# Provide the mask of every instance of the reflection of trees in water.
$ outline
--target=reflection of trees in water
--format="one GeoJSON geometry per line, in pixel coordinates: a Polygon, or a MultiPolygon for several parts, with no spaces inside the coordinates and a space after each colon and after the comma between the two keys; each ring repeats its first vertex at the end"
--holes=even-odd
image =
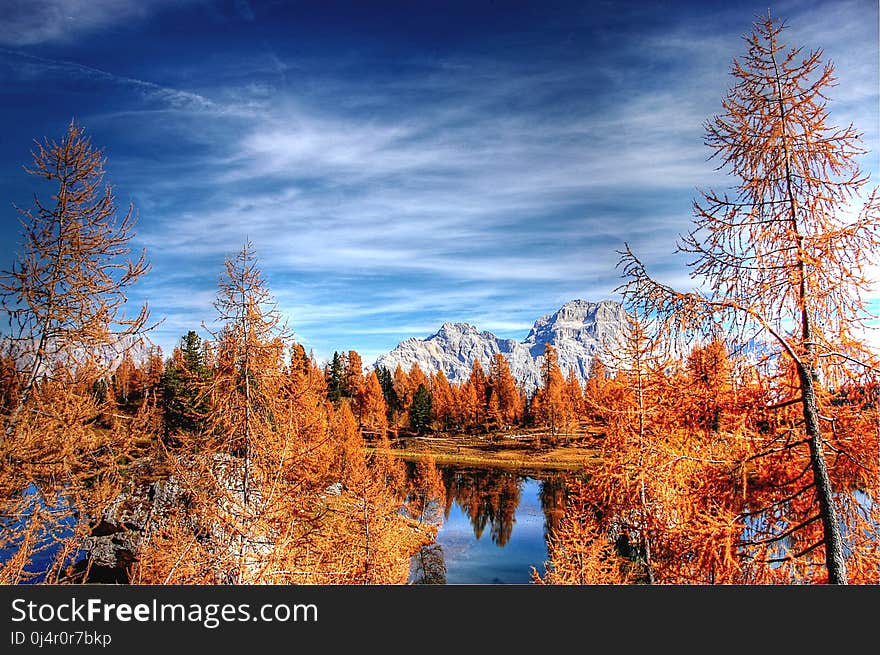
{"type": "Polygon", "coordinates": [[[412,559],[412,564],[410,578],[413,584],[447,584],[447,569],[443,550],[441,544],[433,544],[427,546],[423,546],[412,559]]]}
{"type": "MultiPolygon", "coordinates": [[[[521,498],[522,484],[528,477],[505,469],[479,468],[459,468],[452,466],[435,467],[436,477],[425,464],[418,466],[409,462],[408,469],[410,485],[407,508],[411,516],[439,525],[444,517],[448,519],[454,502],[468,516],[476,539],[480,539],[488,525],[491,541],[501,548],[509,542],[515,521],[515,514],[521,498]]],[[[557,527],[564,513],[568,482],[571,474],[547,472],[541,476],[539,497],[544,515],[544,539],[557,527]]],[[[412,584],[446,584],[447,570],[444,551],[439,543],[423,547],[412,557],[410,579],[412,584]]]]}
{"type": "Polygon", "coordinates": [[[446,516],[448,517],[453,499],[469,518],[473,527],[475,538],[480,539],[488,525],[492,542],[499,546],[505,546],[510,538],[515,520],[515,513],[520,500],[521,484],[525,477],[511,472],[497,469],[464,469],[444,468],[443,479],[446,489],[446,516]]]}
{"type": "Polygon", "coordinates": [[[567,487],[566,486],[567,474],[558,473],[548,473],[540,482],[540,500],[545,519],[544,535],[546,539],[559,525],[565,511],[567,487]]]}
{"type": "Polygon", "coordinates": [[[441,510],[447,508],[445,487],[441,474],[432,457],[425,457],[416,462],[405,462],[408,483],[404,507],[406,512],[420,523],[425,523],[439,527],[444,515],[441,510]]]}
{"type": "MultiPolygon", "coordinates": [[[[408,499],[408,508],[411,516],[431,515],[438,503],[443,509],[443,517],[449,517],[453,503],[457,504],[470,520],[476,538],[480,539],[488,526],[491,540],[495,545],[503,547],[509,542],[515,520],[515,514],[521,498],[522,484],[528,477],[502,468],[460,468],[452,466],[436,467],[437,475],[433,475],[426,466],[408,463],[408,471],[411,489],[408,499]]],[[[567,489],[566,482],[571,474],[556,472],[546,472],[540,479],[540,500],[545,519],[545,538],[557,527],[564,513],[567,489]]]]}

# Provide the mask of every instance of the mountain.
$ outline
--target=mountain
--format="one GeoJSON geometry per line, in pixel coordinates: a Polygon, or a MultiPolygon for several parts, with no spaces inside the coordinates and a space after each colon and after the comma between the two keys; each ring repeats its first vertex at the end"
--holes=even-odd
{"type": "Polygon", "coordinates": [[[502,339],[487,331],[480,331],[474,326],[467,323],[444,323],[436,333],[425,339],[410,338],[402,342],[394,349],[376,360],[374,367],[383,366],[392,371],[399,365],[407,371],[416,363],[427,374],[442,370],[451,382],[462,382],[469,376],[474,360],[479,359],[485,371],[489,371],[489,366],[496,353],[502,353],[507,359],[513,376],[529,393],[540,385],[540,373],[545,344],[550,343],[557,349],[559,366],[565,376],[571,368],[582,383],[586,380],[594,356],[602,351],[603,343],[613,344],[621,337],[626,325],[626,314],[620,303],[613,301],[590,302],[583,300],[571,300],[554,313],[538,318],[525,340],[502,339]]]}

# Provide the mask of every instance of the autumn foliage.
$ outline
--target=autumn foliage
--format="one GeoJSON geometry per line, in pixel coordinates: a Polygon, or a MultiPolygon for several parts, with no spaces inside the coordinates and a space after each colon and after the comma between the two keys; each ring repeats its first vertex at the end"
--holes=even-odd
{"type": "Polygon", "coordinates": [[[387,447],[387,408],[375,374],[364,377],[358,353],[348,352],[334,403],[323,371],[289,335],[261,273],[251,243],[226,261],[215,305],[220,329],[204,339],[190,330],[168,359],[141,337],[148,331],[146,307],[132,319],[123,314],[125,291],[149,270],[145,258],[126,260],[134,223],[133,209],[118,218],[111,188],[101,186],[103,158],[73,123],[61,143],[38,143],[33,173],[56,183],[52,206],[36,201],[36,210],[22,211],[26,253],[2,281],[3,307],[12,322],[0,368],[0,392],[5,429],[0,439],[2,515],[0,583],[115,580],[139,583],[403,583],[409,575],[409,557],[436,529],[399,513],[408,492],[401,463],[386,455],[367,456],[363,434],[371,434],[387,447]]]}
{"type": "Polygon", "coordinates": [[[367,368],[356,350],[338,352],[321,365],[292,336],[249,242],[222,264],[214,325],[187,331],[168,356],[150,342],[147,306],[126,315],[127,293],[150,271],[145,253],[131,255],[136,211],[118,212],[113,189],[103,181],[104,158],[74,122],[60,141],[37,142],[29,174],[48,183],[51,198],[19,211],[22,227],[21,256],[0,280],[0,298],[8,323],[0,356],[0,584],[114,581],[149,584],[406,583],[412,554],[432,540],[444,513],[457,501],[480,535],[504,546],[512,535],[520,478],[507,471],[480,479],[437,467],[430,443],[463,434],[498,450],[525,436],[532,453],[568,448],[584,455],[570,485],[546,482],[548,561],[534,581],[551,584],[675,584],[880,583],[880,390],[880,362],[864,339],[869,266],[877,261],[880,205],[856,162],[863,149],[855,127],[832,127],[826,105],[834,67],[782,43],[783,27],[768,16],[757,21],[719,114],[706,123],[707,146],[736,184],[725,192],[705,191],[694,204],[694,228],[680,244],[701,287],[684,293],[656,281],[628,245],[620,260],[628,322],[621,339],[595,355],[583,385],[573,370],[562,370],[553,344],[545,345],[538,389],[519,386],[503,353],[474,363],[464,380],[418,367],[367,368]],[[395,455],[410,442],[419,443],[418,458],[406,464],[395,455]]]}
{"type": "Polygon", "coordinates": [[[732,193],[705,192],[695,204],[695,227],[680,248],[693,256],[694,276],[705,282],[708,292],[679,292],[654,280],[629,247],[622,254],[623,294],[635,317],[628,346],[620,351],[621,364],[613,380],[591,388],[602,401],[587,399],[591,412],[607,425],[601,469],[574,502],[576,520],[568,521],[552,542],[549,581],[579,581],[585,569],[607,580],[609,558],[621,557],[633,565],[620,573],[646,582],[701,583],[878,583],[878,436],[876,356],[859,337],[868,317],[861,296],[867,288],[866,266],[877,257],[880,214],[875,193],[857,211],[849,209],[868,179],[858,171],[859,136],[853,127],[829,126],[826,91],[833,81],[833,66],[821,63],[821,51],[806,55],[781,43],[783,28],[769,16],[756,22],[744,59],[733,63],[734,86],[722,102],[724,112],[707,123],[707,144],[738,184],[732,193]],[[670,357],[688,338],[702,341],[687,357],[670,357]],[[602,542],[610,537],[617,541],[613,557],[602,542]],[[742,353],[731,357],[724,341],[742,353]]]}

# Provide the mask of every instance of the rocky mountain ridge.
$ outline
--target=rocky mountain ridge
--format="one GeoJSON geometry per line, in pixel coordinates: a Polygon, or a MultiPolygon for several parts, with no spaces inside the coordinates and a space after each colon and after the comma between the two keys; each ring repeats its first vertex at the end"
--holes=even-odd
{"type": "Polygon", "coordinates": [[[402,342],[394,349],[376,360],[374,367],[383,366],[392,371],[399,365],[407,371],[416,363],[427,374],[442,370],[451,382],[462,382],[469,376],[474,360],[479,359],[486,372],[496,353],[502,353],[507,359],[514,378],[530,393],[540,385],[540,373],[546,343],[550,343],[558,351],[558,363],[565,376],[571,369],[582,383],[586,380],[594,357],[608,347],[618,343],[626,328],[626,315],[621,303],[608,300],[595,303],[578,299],[567,302],[556,312],[538,318],[524,341],[504,339],[468,323],[444,323],[436,333],[424,339],[410,338],[402,342]]]}

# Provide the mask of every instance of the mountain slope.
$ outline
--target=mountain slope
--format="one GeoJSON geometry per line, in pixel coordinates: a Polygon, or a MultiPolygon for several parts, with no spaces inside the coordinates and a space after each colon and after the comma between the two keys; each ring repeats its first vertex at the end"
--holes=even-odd
{"type": "Polygon", "coordinates": [[[560,368],[565,376],[571,368],[582,383],[586,380],[594,356],[602,351],[603,343],[616,343],[626,326],[626,315],[621,305],[613,301],[590,302],[583,300],[571,300],[554,313],[539,317],[524,341],[500,338],[490,332],[478,330],[475,326],[465,323],[444,323],[436,333],[425,339],[410,338],[402,342],[393,350],[377,359],[374,366],[383,366],[392,371],[399,365],[407,371],[416,363],[427,374],[442,370],[451,382],[461,382],[467,379],[474,361],[478,358],[487,372],[495,353],[501,353],[507,358],[513,377],[530,392],[540,385],[540,372],[545,344],[549,343],[557,348],[560,368]]]}

